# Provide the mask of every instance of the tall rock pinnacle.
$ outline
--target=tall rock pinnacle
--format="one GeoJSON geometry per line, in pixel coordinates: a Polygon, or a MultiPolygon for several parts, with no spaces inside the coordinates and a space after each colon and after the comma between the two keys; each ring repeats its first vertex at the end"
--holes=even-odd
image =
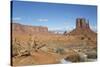
{"type": "Polygon", "coordinates": [[[71,35],[83,35],[83,34],[87,35],[94,34],[92,35],[97,34],[90,29],[89,20],[87,20],[84,18],[77,18],[76,21],[76,28],[72,30],[72,31],[68,33],[64,33],[64,35],[68,35],[66,34],[71,35]]]}
{"type": "Polygon", "coordinates": [[[90,29],[89,25],[89,21],[84,18],[77,18],[76,21],[76,29],[82,29],[80,30],[85,29],[90,29]]]}

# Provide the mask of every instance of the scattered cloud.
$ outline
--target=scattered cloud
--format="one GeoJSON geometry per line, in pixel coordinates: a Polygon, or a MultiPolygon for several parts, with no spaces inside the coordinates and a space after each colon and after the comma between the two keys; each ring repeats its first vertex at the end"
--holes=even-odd
{"type": "Polygon", "coordinates": [[[19,17],[15,17],[14,16],[13,20],[17,21],[22,19],[19,17]]]}
{"type": "Polygon", "coordinates": [[[42,22],[47,22],[49,20],[45,18],[39,18],[41,19],[37,19],[37,21],[42,22]]]}

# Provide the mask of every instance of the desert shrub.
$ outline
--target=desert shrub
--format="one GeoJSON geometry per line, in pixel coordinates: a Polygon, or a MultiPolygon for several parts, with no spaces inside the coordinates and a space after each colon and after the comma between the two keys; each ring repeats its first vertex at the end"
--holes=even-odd
{"type": "Polygon", "coordinates": [[[12,56],[16,56],[20,54],[19,53],[22,48],[18,42],[14,41],[14,43],[12,45],[12,56]]]}
{"type": "Polygon", "coordinates": [[[21,45],[21,42],[20,42],[15,39],[13,42],[12,47],[12,54],[13,58],[15,56],[26,56],[30,55],[29,51],[27,50],[29,49],[27,49],[21,45]]]}
{"type": "Polygon", "coordinates": [[[64,49],[62,48],[57,48],[53,50],[55,51],[54,52],[61,54],[65,53],[64,49]]]}
{"type": "Polygon", "coordinates": [[[17,48],[14,44],[12,47],[12,57],[19,55],[18,54],[17,48]]]}
{"type": "Polygon", "coordinates": [[[82,37],[81,36],[81,40],[84,40],[86,38],[82,37]]]}
{"type": "Polygon", "coordinates": [[[27,43],[28,47],[27,48],[28,52],[31,52],[29,53],[40,51],[38,50],[46,45],[47,44],[43,44],[38,40],[37,40],[36,36],[34,40],[33,39],[32,35],[30,35],[29,41],[27,43]]]}

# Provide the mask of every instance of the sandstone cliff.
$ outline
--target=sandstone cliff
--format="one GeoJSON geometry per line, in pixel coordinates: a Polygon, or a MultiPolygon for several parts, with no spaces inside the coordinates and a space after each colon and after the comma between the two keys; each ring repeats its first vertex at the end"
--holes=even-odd
{"type": "Polygon", "coordinates": [[[24,34],[22,33],[27,34],[40,33],[47,33],[48,32],[48,28],[47,27],[39,26],[34,26],[24,25],[17,23],[12,23],[12,30],[14,33],[18,33],[22,34],[20,33],[24,34]]]}

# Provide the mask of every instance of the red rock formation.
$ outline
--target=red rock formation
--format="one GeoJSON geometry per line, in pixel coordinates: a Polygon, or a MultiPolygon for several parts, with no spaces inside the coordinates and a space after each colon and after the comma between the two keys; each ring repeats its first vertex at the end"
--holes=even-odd
{"type": "Polygon", "coordinates": [[[89,20],[87,20],[84,18],[77,18],[76,21],[76,28],[70,32],[68,33],[63,33],[66,35],[79,35],[77,36],[82,35],[87,35],[91,36],[91,35],[95,36],[97,34],[95,32],[90,29],[89,20]]]}
{"type": "Polygon", "coordinates": [[[17,23],[12,23],[12,31],[18,33],[25,33],[23,34],[28,33],[32,33],[30,34],[35,33],[44,33],[48,32],[48,28],[47,27],[39,26],[34,26],[24,25],[17,23]]]}
{"type": "Polygon", "coordinates": [[[85,20],[87,19],[81,18],[77,18],[76,21],[76,29],[90,29],[89,24],[90,23],[85,20]]]}
{"type": "Polygon", "coordinates": [[[96,47],[97,41],[97,33],[91,30],[90,28],[89,21],[85,21],[87,20],[83,18],[77,18],[76,21],[76,28],[71,31],[72,32],[66,33],[65,31],[64,35],[71,36],[75,37],[76,41],[81,40],[87,41],[89,45],[90,44],[91,44],[96,47]]]}

